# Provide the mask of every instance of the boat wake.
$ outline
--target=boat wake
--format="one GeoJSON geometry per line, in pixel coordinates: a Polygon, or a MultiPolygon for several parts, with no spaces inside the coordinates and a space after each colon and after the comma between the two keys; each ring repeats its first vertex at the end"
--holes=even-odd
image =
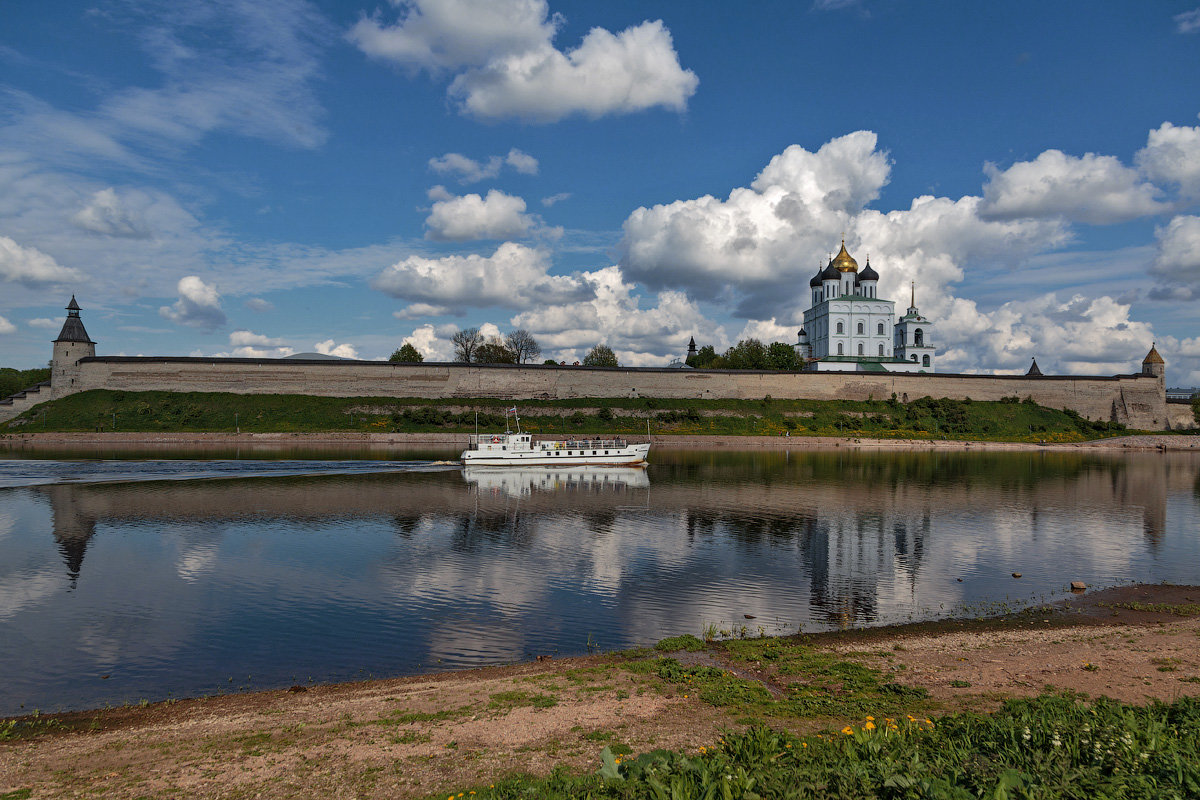
{"type": "Polygon", "coordinates": [[[118,460],[84,461],[0,460],[0,488],[15,488],[65,484],[87,484],[282,477],[356,475],[386,473],[443,471],[460,468],[457,463],[448,461],[308,460],[166,460],[124,461],[118,460]]]}

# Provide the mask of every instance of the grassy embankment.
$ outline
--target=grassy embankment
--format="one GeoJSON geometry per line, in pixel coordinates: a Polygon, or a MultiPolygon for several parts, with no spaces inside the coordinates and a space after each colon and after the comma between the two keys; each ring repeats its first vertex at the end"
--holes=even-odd
{"type": "MultiPolygon", "coordinates": [[[[648,418],[655,434],[720,435],[860,436],[886,438],[941,438],[971,440],[1071,442],[1125,434],[1124,425],[1086,420],[1073,411],[1051,409],[1014,397],[998,402],[920,398],[906,404],[893,400],[849,401],[784,400],[767,398],[756,400],[585,399],[545,401],[519,400],[522,428],[542,435],[644,434],[648,418]]],[[[35,407],[0,428],[8,432],[62,431],[207,432],[473,432],[477,413],[481,430],[496,430],[503,426],[503,410],[512,400],[431,400],[377,397],[343,398],[285,395],[249,395],[216,393],[120,392],[96,389],[35,407]]]]}
{"type": "Polygon", "coordinates": [[[513,779],[469,792],[476,798],[755,798],[1017,798],[1200,797],[1200,701],[1191,698],[1141,707],[1104,700],[1088,703],[1070,695],[1049,695],[1030,700],[1010,700],[994,715],[966,713],[941,717],[936,724],[926,719],[871,717],[839,734],[802,736],[759,727],[723,738],[717,746],[692,755],[660,750],[623,760],[606,749],[597,775],[579,777],[560,774],[542,780],[513,779]]]}

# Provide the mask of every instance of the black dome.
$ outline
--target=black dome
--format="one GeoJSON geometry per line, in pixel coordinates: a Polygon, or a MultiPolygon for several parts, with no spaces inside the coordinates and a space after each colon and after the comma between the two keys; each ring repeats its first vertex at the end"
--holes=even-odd
{"type": "Polygon", "coordinates": [[[869,260],[868,260],[865,267],[858,274],[858,282],[869,281],[878,281],[879,277],[878,273],[870,266],[869,260]]]}

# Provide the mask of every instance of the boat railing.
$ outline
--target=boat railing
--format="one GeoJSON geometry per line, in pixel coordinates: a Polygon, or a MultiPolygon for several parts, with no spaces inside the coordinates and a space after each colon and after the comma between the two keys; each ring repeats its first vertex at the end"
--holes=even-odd
{"type": "Polygon", "coordinates": [[[589,439],[577,440],[577,439],[544,441],[537,443],[544,449],[612,449],[623,448],[627,446],[626,440],[614,438],[615,439],[589,439]]]}
{"type": "MultiPolygon", "coordinates": [[[[532,447],[539,450],[549,450],[570,449],[574,450],[591,449],[616,449],[628,447],[627,439],[619,438],[599,438],[595,439],[543,440],[532,442],[532,447]]],[[[480,449],[480,445],[506,443],[506,434],[471,434],[469,440],[469,449],[480,449]]]]}

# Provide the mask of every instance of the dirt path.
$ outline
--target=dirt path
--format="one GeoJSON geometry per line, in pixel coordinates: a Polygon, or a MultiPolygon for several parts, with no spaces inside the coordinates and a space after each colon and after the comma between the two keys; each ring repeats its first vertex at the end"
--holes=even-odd
{"type": "Polygon", "coordinates": [[[577,770],[595,769],[603,746],[638,752],[656,748],[693,749],[713,742],[726,730],[759,721],[803,731],[838,727],[857,718],[857,714],[796,715],[782,707],[780,697],[800,687],[838,708],[854,697],[832,677],[851,663],[886,681],[929,690],[930,698],[905,700],[917,714],[947,713],[966,708],[989,710],[1007,697],[1037,694],[1052,686],[1136,702],[1200,694],[1200,587],[1150,586],[1089,593],[1053,609],[1041,609],[998,620],[952,621],[777,640],[751,640],[674,655],[681,663],[712,665],[709,689],[653,668],[662,653],[593,656],[422,677],[229,696],[21,720],[10,726],[0,721],[0,797],[11,791],[22,797],[264,797],[421,797],[437,791],[462,791],[512,773],[544,774],[560,763],[577,770]],[[760,700],[723,706],[720,683],[771,687],[760,700]],[[805,669],[784,669],[779,653],[805,669]]]}

